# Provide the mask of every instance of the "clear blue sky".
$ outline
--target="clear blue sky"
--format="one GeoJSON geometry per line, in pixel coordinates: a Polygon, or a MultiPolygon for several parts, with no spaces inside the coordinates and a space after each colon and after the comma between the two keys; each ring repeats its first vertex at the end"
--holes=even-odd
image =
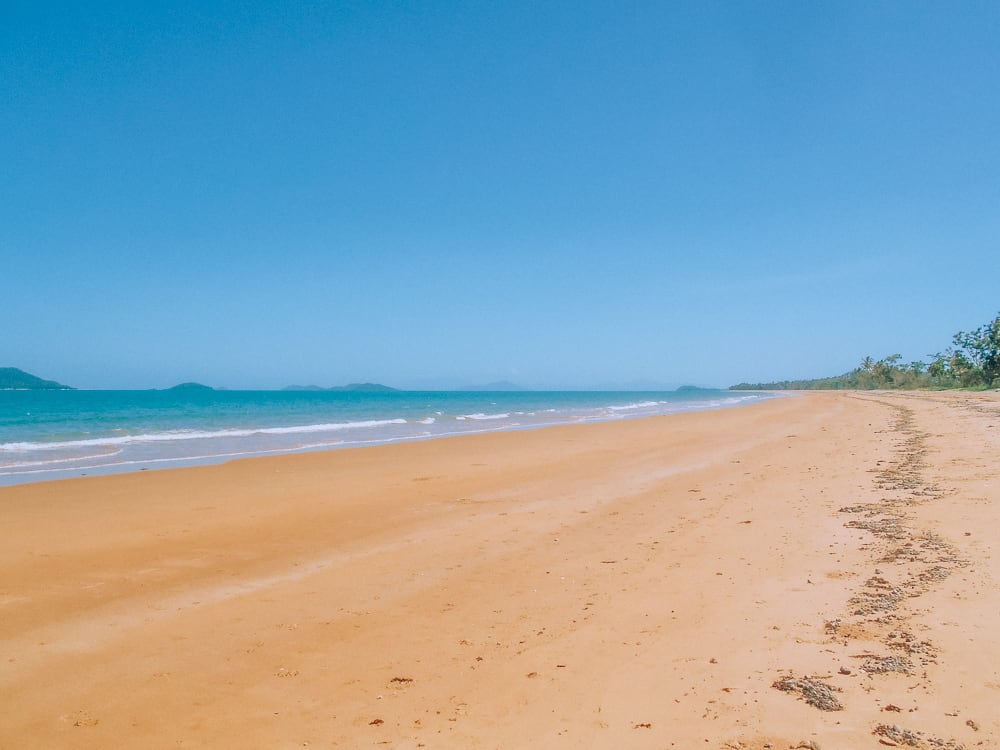
{"type": "Polygon", "coordinates": [[[844,373],[867,355],[917,359],[948,346],[953,333],[986,323],[1000,310],[1000,4],[993,2],[474,2],[3,3],[0,15],[0,363],[81,387],[165,387],[186,379],[235,388],[373,380],[404,387],[464,385],[506,379],[531,386],[602,386],[638,383],[726,385],[736,382],[844,373]]]}

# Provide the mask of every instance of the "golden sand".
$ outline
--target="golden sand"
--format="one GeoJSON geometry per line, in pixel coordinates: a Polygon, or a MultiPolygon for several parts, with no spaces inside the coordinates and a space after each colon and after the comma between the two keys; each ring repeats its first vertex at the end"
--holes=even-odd
{"type": "Polygon", "coordinates": [[[705,748],[874,747],[915,741],[918,747],[1000,747],[1000,555],[1000,394],[820,393],[720,411],[237,461],[224,465],[79,479],[0,489],[0,748],[356,748],[705,748]]]}

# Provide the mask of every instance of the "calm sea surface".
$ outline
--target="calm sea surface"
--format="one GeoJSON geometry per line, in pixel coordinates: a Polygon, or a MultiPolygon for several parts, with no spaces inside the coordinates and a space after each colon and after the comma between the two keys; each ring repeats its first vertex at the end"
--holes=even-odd
{"type": "Polygon", "coordinates": [[[223,391],[0,391],[0,486],[90,474],[101,474],[223,461],[234,457],[349,447],[490,431],[522,429],[579,422],[605,421],[735,406],[774,397],[770,394],[704,390],[686,390],[667,392],[417,392],[368,393],[348,392],[223,391]]]}

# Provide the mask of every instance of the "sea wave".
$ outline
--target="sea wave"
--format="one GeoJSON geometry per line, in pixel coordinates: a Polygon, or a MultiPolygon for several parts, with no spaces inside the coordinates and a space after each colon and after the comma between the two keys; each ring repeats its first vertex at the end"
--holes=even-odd
{"type": "Polygon", "coordinates": [[[33,467],[50,467],[57,464],[74,463],[99,460],[104,461],[119,455],[124,451],[120,447],[107,452],[84,454],[65,457],[36,460],[25,460],[0,463],[0,475],[6,473],[11,469],[29,469],[33,467]]]}
{"type": "Polygon", "coordinates": [[[606,407],[609,411],[627,411],[641,409],[646,409],[659,406],[668,402],[652,401],[644,401],[621,405],[614,405],[606,407]]]}
{"type": "Polygon", "coordinates": [[[556,425],[628,419],[693,410],[721,408],[773,397],[759,394],[727,394],[716,392],[680,399],[654,393],[612,394],[565,394],[492,397],[478,401],[465,394],[431,398],[422,394],[410,402],[339,412],[296,412],[293,416],[275,410],[269,402],[256,403],[254,394],[238,397],[247,402],[248,411],[239,413],[208,409],[173,415],[162,409],[155,421],[138,422],[132,418],[131,407],[109,410],[94,429],[81,426],[92,422],[58,421],[39,422],[50,426],[50,433],[6,431],[0,439],[0,486],[39,479],[185,465],[210,463],[239,457],[380,444],[556,425]],[[290,419],[314,422],[289,426],[290,419]],[[112,427],[130,426],[132,434],[112,427]],[[397,417],[408,413],[409,420],[397,417]]]}
{"type": "Polygon", "coordinates": [[[177,430],[129,435],[109,436],[66,441],[30,442],[12,442],[0,444],[0,452],[20,452],[71,449],[95,446],[116,446],[143,443],[166,442],[205,439],[235,438],[268,435],[293,435],[380,427],[390,425],[407,423],[406,419],[389,419],[279,427],[230,429],[205,431],[201,430],[177,430]]]}

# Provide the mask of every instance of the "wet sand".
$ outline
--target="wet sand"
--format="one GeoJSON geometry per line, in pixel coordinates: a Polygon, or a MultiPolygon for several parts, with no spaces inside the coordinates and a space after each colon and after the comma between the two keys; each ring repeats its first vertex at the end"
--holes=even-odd
{"type": "Polygon", "coordinates": [[[729,410],[232,462],[224,465],[79,479],[0,489],[0,748],[212,747],[581,748],[997,747],[1000,743],[1000,554],[1000,393],[816,393],[729,410]]]}

